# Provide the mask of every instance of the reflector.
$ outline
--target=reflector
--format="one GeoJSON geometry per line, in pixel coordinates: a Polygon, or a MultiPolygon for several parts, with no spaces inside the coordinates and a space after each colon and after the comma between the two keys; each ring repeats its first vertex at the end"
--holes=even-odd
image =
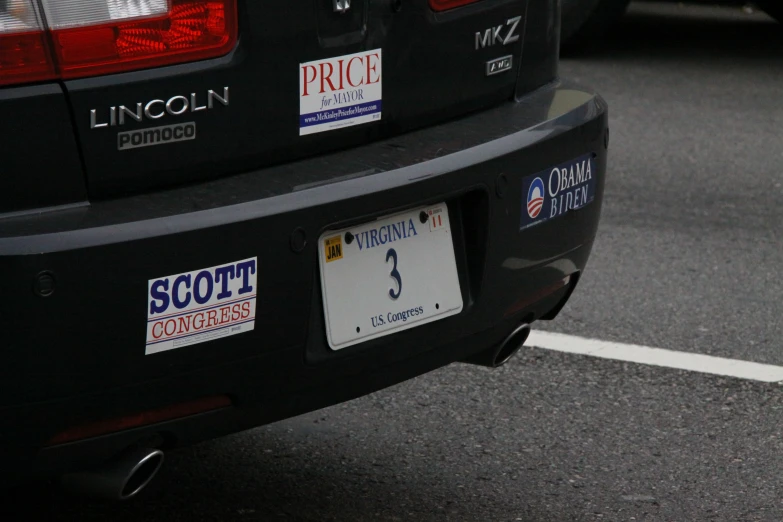
{"type": "Polygon", "coordinates": [[[124,417],[105,420],[76,426],[59,433],[50,440],[48,445],[58,445],[140,427],[182,418],[231,406],[232,402],[227,395],[214,396],[130,415],[124,417]]]}

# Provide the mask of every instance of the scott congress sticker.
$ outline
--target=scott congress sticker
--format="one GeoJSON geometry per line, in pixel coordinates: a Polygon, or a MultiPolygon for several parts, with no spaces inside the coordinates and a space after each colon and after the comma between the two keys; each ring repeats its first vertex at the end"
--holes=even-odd
{"type": "Polygon", "coordinates": [[[300,105],[299,136],[342,128],[380,120],[382,112],[382,64],[381,49],[368,51],[300,64],[299,73],[300,105]]]}
{"type": "Polygon", "coordinates": [[[146,355],[205,342],[253,330],[256,310],[256,287],[257,257],[231,263],[155,279],[148,281],[146,355]]]}
{"type": "Polygon", "coordinates": [[[587,154],[523,179],[522,186],[522,207],[520,225],[521,230],[540,224],[564,214],[569,211],[581,208],[593,201],[595,197],[596,181],[595,161],[592,154],[587,154]]]}

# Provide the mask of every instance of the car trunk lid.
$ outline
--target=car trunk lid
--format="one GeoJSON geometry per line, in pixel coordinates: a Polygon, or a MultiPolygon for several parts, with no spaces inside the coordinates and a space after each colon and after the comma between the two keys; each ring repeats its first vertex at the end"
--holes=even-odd
{"type": "Polygon", "coordinates": [[[282,4],[240,0],[238,6],[239,41],[229,54],[215,59],[64,81],[69,98],[91,198],[106,198],[219,177],[357,145],[463,115],[513,98],[522,48],[526,0],[486,0],[444,12],[434,12],[426,0],[393,0],[385,3],[366,0],[317,0],[282,4]]]}

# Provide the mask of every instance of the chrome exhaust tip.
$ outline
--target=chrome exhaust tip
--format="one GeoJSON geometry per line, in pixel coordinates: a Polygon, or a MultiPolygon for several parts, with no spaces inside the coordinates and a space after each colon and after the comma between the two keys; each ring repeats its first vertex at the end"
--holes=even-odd
{"type": "Polygon", "coordinates": [[[493,348],[475,354],[467,358],[462,362],[493,368],[500,367],[510,360],[519,350],[525,343],[530,333],[530,325],[524,322],[511,332],[506,339],[493,348]]]}
{"type": "Polygon", "coordinates": [[[147,487],[162,465],[165,456],[161,450],[144,448],[131,450],[122,454],[117,458],[96,469],[87,471],[68,474],[62,478],[62,484],[68,491],[95,498],[111,500],[127,500],[134,497],[147,487]]]}

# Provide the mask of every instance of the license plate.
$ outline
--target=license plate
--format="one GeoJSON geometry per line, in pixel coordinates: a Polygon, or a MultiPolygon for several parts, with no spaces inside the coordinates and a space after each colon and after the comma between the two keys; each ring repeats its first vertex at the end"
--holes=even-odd
{"type": "Polygon", "coordinates": [[[328,343],[333,350],[338,350],[360,343],[458,314],[463,307],[447,207],[445,203],[435,205],[379,219],[371,223],[323,234],[319,240],[321,282],[328,343]]]}

